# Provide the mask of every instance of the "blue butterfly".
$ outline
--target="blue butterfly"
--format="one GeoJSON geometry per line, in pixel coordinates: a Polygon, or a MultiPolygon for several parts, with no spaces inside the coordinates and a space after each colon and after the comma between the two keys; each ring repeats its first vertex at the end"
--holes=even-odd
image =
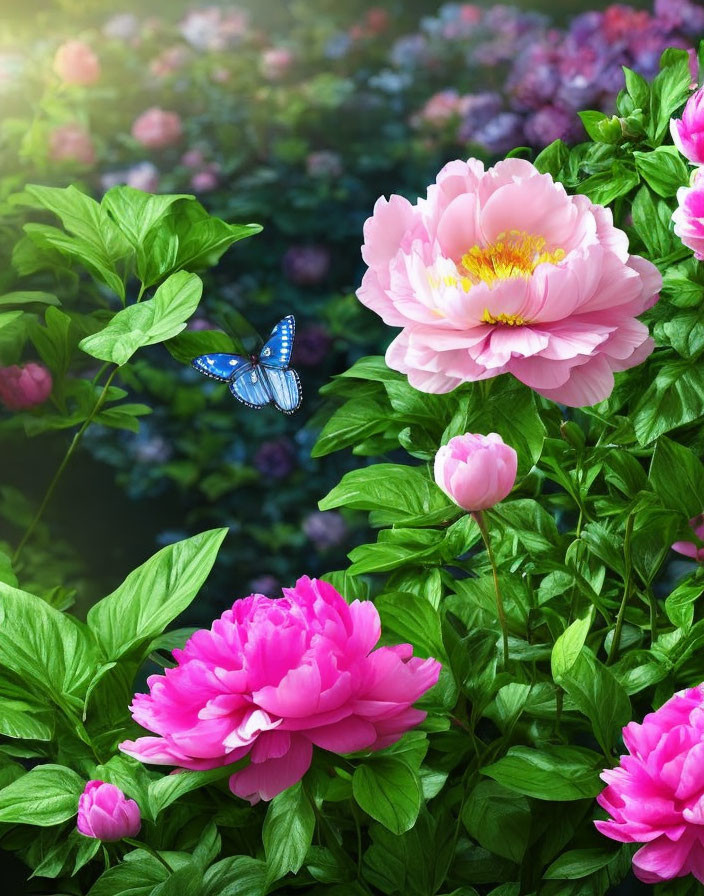
{"type": "Polygon", "coordinates": [[[191,362],[194,368],[205,375],[229,384],[229,389],[233,396],[248,407],[256,409],[262,408],[273,402],[278,409],[288,414],[294,413],[301,405],[302,391],[298,374],[289,367],[295,332],[295,321],[293,315],[288,315],[275,326],[260,353],[247,358],[237,354],[217,353],[201,355],[191,362]]]}

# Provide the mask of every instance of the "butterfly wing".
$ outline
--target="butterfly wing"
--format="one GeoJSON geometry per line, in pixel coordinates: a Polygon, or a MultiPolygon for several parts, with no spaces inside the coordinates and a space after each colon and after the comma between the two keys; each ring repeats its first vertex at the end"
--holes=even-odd
{"type": "Polygon", "coordinates": [[[302,400],[302,391],[300,381],[297,373],[292,369],[283,370],[276,368],[262,365],[262,377],[265,381],[272,400],[278,409],[288,414],[292,414],[300,407],[302,400]]]}
{"type": "Polygon", "coordinates": [[[295,333],[295,320],[292,314],[284,318],[274,327],[259,356],[260,363],[269,368],[284,370],[289,366],[295,333]]]}
{"type": "Polygon", "coordinates": [[[248,407],[255,409],[263,408],[275,399],[259,365],[248,362],[246,366],[242,367],[230,381],[229,388],[233,396],[248,407]]]}
{"type": "Polygon", "coordinates": [[[235,375],[245,371],[247,367],[253,366],[249,360],[239,355],[227,353],[213,353],[199,356],[192,360],[191,364],[197,370],[205,375],[223,382],[227,382],[235,375]]]}

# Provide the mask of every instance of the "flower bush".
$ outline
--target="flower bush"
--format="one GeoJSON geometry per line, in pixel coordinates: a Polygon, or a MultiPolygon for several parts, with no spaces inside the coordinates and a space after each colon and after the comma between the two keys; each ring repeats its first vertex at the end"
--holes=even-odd
{"type": "MultiPolygon", "coordinates": [[[[354,249],[364,240],[364,265],[340,251],[351,220],[337,230],[340,241],[303,237],[291,205],[288,243],[271,271],[265,234],[243,213],[252,192],[217,216],[188,193],[150,193],[115,183],[97,200],[79,186],[40,185],[15,174],[4,182],[0,346],[3,444],[62,448],[25,494],[15,483],[0,489],[0,513],[9,523],[0,558],[0,834],[19,876],[37,893],[83,896],[261,896],[276,891],[347,896],[555,896],[611,894],[634,874],[665,896],[700,892],[702,599],[704,275],[681,221],[695,227],[699,160],[685,150],[698,103],[688,48],[673,46],[645,76],[628,67],[612,108],[580,110],[587,139],[570,147],[559,138],[538,152],[522,146],[488,168],[467,153],[440,161],[416,186],[357,215],[354,249]],[[197,378],[189,363],[200,353],[256,351],[256,291],[202,298],[220,282],[211,268],[245,267],[244,258],[282,287],[275,306],[307,291],[325,305],[323,283],[359,272],[360,294],[330,303],[325,320],[304,319],[301,361],[324,366],[330,344],[348,335],[390,353],[361,356],[326,384],[312,421],[253,415],[230,402],[225,418],[215,396],[226,387],[197,378]],[[157,486],[169,465],[191,503],[189,516],[168,513],[167,543],[118,583],[87,575],[65,522],[69,502],[59,500],[83,448],[123,450],[99,430],[135,433],[129,445],[157,486]],[[323,477],[307,477],[319,509],[279,486],[298,473],[304,450],[322,459],[350,448],[355,458],[325,467],[340,478],[327,492],[323,477]],[[291,576],[277,554],[306,540],[319,544],[316,568],[291,576]],[[273,518],[247,488],[250,467],[273,483],[273,518]],[[372,304],[394,333],[353,327],[372,304]],[[247,537],[252,560],[233,570],[239,548],[219,549],[247,537]],[[174,530],[215,517],[223,524],[191,536],[174,530]],[[188,434],[167,440],[171,414],[188,434]],[[367,542],[350,528],[367,514],[367,542]],[[301,520],[301,533],[291,536],[289,511],[301,520]]],[[[241,15],[213,8],[182,18],[177,53],[162,45],[153,76],[185,66],[184,53],[212,54],[259,44],[241,15]]],[[[191,120],[166,93],[150,108],[173,114],[164,151],[189,179],[206,162],[216,177],[232,175],[208,149],[189,145],[191,120]]],[[[363,46],[386,67],[390,18],[371,10],[342,36],[323,31],[319,46],[346,59],[363,46]]],[[[438,18],[468,32],[485,21],[508,22],[491,54],[544,26],[536,18],[463,6],[438,18]]],[[[291,88],[303,59],[292,40],[265,70],[273,85],[291,88]]],[[[653,21],[619,6],[598,20],[624,41],[653,21]]],[[[657,7],[666,38],[695,18],[697,6],[657,7]]],[[[297,158],[306,178],[339,179],[338,158],[297,158]]],[[[339,116],[344,90],[333,79],[316,85],[339,116]]],[[[124,43],[141,35],[123,17],[108,28],[124,43]]],[[[106,82],[111,63],[102,56],[96,85],[63,85],[84,92],[106,82]]],[[[88,522],[100,530],[109,509],[88,522]]],[[[109,521],[109,538],[128,537],[109,521]]],[[[296,113],[305,119],[313,91],[296,113]]]]}

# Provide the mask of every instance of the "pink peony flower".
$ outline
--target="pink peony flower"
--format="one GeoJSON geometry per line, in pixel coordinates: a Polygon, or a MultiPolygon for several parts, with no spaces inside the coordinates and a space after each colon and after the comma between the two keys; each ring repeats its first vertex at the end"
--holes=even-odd
{"type": "Polygon", "coordinates": [[[269,800],[302,778],[311,763],[313,745],[337,753],[380,749],[394,742],[426,717],[411,704],[436,683],[441,666],[436,660],[412,657],[412,645],[376,648],[381,632],[378,612],[372,603],[355,601],[348,605],[330,584],[304,576],[277,601],[257,593],[238,601],[206,630],[195,633],[181,650],[173,651],[178,665],[148,679],[150,695],[136,694],[131,709],[135,721],[159,735],[122,743],[120,749],[143,762],[200,770],[223,766],[249,755],[252,762],[229,779],[233,793],[253,803],[269,800]]]}
{"type": "Polygon", "coordinates": [[[704,165],[704,88],[693,94],[687,102],[681,119],[671,119],[670,124],[671,135],[676,146],[682,154],[692,163],[696,165],[704,165]]]}
{"type": "Polygon", "coordinates": [[[99,59],[90,47],[82,41],[76,40],[64,42],[57,50],[54,58],[53,67],[55,72],[65,84],[86,86],[94,84],[99,78],[101,71],[99,59]]]}
{"type": "Polygon", "coordinates": [[[85,836],[106,841],[116,841],[126,837],[135,837],[141,828],[140,810],[136,802],[126,798],[125,794],[115,785],[98,780],[89,780],[78,802],[77,828],[79,832],[85,836]]]}
{"type": "Polygon", "coordinates": [[[159,173],[157,168],[152,163],[144,161],[133,166],[124,173],[124,181],[127,185],[145,192],[157,192],[159,187],[159,173]]]}
{"type": "Polygon", "coordinates": [[[77,162],[84,165],[93,165],[96,160],[95,148],[90,134],[80,125],[75,122],[55,127],[49,134],[48,147],[48,156],[52,161],[61,162],[77,162]]]}
{"type": "Polygon", "coordinates": [[[641,724],[631,722],[623,730],[623,738],[629,755],[622,756],[618,767],[604,771],[601,776],[608,786],[596,799],[611,817],[609,821],[595,821],[596,828],[606,836],[620,842],[645,844],[633,857],[633,869],[638,878],[647,883],[656,883],[691,874],[704,884],[704,707],[704,684],[676,694],[656,711],[647,715],[641,724]]]}
{"type": "Polygon", "coordinates": [[[211,191],[217,187],[219,182],[216,168],[209,166],[209,167],[197,172],[193,174],[190,181],[190,185],[194,192],[198,193],[211,191]]]}
{"type": "Polygon", "coordinates": [[[178,141],[182,134],[182,124],[180,116],[176,113],[164,110],[158,107],[151,107],[140,115],[134,122],[131,131],[132,135],[142,146],[153,149],[160,149],[168,146],[178,141]]]}
{"type": "Polygon", "coordinates": [[[422,108],[412,120],[414,126],[426,124],[436,127],[440,127],[454,121],[458,120],[467,110],[466,98],[462,96],[455,89],[448,89],[437,92],[428,99],[422,108]]]}
{"type": "MultiPolygon", "coordinates": [[[[672,549],[677,552],[700,562],[704,562],[704,547],[698,547],[693,541],[679,541],[672,544],[672,549]]],[[[700,541],[704,541],[704,512],[689,521],[693,531],[693,535],[700,541]]]]}
{"type": "Polygon", "coordinates": [[[517,468],[517,453],[513,448],[505,444],[500,435],[493,433],[486,435],[468,433],[453,438],[436,453],[434,465],[435,482],[453,502],[469,512],[476,512],[490,508],[505,498],[511,491],[515,483],[517,468]]]}
{"type": "Polygon", "coordinates": [[[424,199],[413,205],[401,196],[379,199],[364,228],[363,257],[369,268],[356,295],[389,325],[404,328],[386,351],[387,365],[408,375],[409,383],[424,392],[445,393],[464,382],[486,379],[508,372],[545,397],[572,406],[591,405],[608,397],[614,386],[614,372],[635,366],[653,351],[653,341],[637,316],[657,301],[661,278],[653,263],[629,254],[626,234],[614,227],[611,212],[582,196],[569,196],[561,185],[523,159],[508,159],[485,171],[482,162],[472,159],[447,163],[424,199]]]}
{"type": "Polygon", "coordinates": [[[165,49],[150,62],[149,69],[152,75],[158,78],[165,78],[175,73],[184,67],[189,58],[189,51],[183,46],[177,45],[165,49]]]}
{"type": "Polygon", "coordinates": [[[15,411],[27,409],[44,403],[51,394],[53,384],[51,375],[47,368],[37,363],[31,362],[22,367],[16,365],[0,368],[0,401],[8,410],[15,411]]]}
{"type": "Polygon", "coordinates": [[[276,81],[284,78],[289,71],[294,61],[294,54],[289,50],[282,47],[273,47],[263,51],[260,60],[260,70],[263,76],[269,80],[276,81]]]}
{"type": "Polygon", "coordinates": [[[692,176],[692,185],[688,187],[680,187],[677,192],[678,207],[673,214],[674,230],[684,245],[692,250],[696,259],[704,261],[704,169],[696,169],[692,176]]]}

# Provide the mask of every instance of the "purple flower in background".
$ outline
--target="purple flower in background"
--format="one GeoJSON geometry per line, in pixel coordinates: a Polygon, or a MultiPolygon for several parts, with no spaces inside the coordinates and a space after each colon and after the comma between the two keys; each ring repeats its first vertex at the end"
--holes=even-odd
{"type": "Polygon", "coordinates": [[[521,144],[524,140],[522,117],[516,113],[510,112],[504,112],[495,116],[483,126],[474,131],[471,140],[480,146],[487,152],[493,155],[503,155],[511,149],[521,144]]]}
{"type": "Polygon", "coordinates": [[[334,178],[338,177],[342,174],[343,168],[342,160],[339,154],[335,152],[326,150],[320,150],[309,154],[306,160],[306,169],[309,176],[319,178],[334,178]]]}
{"type": "Polygon", "coordinates": [[[403,36],[394,42],[390,56],[392,63],[399,68],[413,68],[427,64],[430,57],[428,42],[424,36],[420,34],[403,36]]]}
{"type": "Polygon", "coordinates": [[[500,94],[492,92],[463,96],[462,110],[463,114],[463,122],[459,131],[460,139],[477,142],[475,136],[476,132],[487,125],[501,113],[503,104],[500,94]]]}
{"type": "Polygon", "coordinates": [[[540,146],[546,146],[558,138],[568,142],[574,140],[577,136],[581,127],[580,121],[575,113],[553,106],[546,106],[529,117],[525,124],[525,132],[527,140],[533,145],[540,146]]]}
{"type": "Polygon", "coordinates": [[[253,461],[255,467],[262,475],[276,479],[283,479],[291,473],[296,465],[296,457],[294,448],[290,440],[285,437],[275,439],[263,442],[255,453],[253,461]]]}
{"type": "Polygon", "coordinates": [[[674,30],[681,29],[687,36],[698,37],[704,30],[704,7],[689,0],[655,0],[654,9],[655,15],[664,29],[674,30]]]}
{"type": "Polygon", "coordinates": [[[292,355],[292,365],[297,366],[315,366],[321,363],[327,355],[331,346],[331,338],[326,328],[320,324],[312,324],[298,328],[292,355]]]}
{"type": "Polygon", "coordinates": [[[253,579],[249,582],[248,588],[251,593],[256,594],[260,594],[273,599],[281,597],[282,591],[282,586],[278,579],[271,575],[264,574],[253,579]]]}
{"type": "Polygon", "coordinates": [[[336,511],[314,511],[303,519],[302,529],[317,550],[322,551],[340,544],[348,534],[348,529],[343,517],[336,511]]]}
{"type": "Polygon", "coordinates": [[[217,325],[206,318],[199,317],[189,319],[187,325],[187,329],[194,331],[201,331],[218,329],[217,325]]]}
{"type": "Polygon", "coordinates": [[[320,283],[328,273],[330,266],[330,256],[326,247],[315,245],[313,246],[292,246],[285,254],[283,260],[283,271],[290,281],[300,286],[311,286],[320,283]]]}

